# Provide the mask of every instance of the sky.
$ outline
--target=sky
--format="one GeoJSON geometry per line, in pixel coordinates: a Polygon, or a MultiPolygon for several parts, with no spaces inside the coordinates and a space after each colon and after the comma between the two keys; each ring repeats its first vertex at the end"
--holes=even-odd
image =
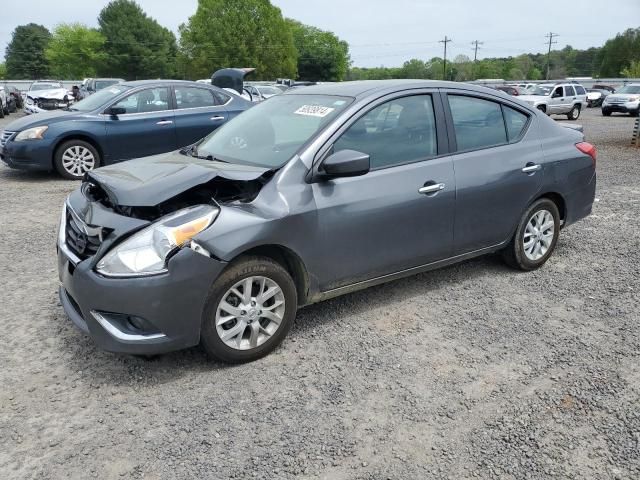
{"type": "MultiPolygon", "coordinates": [[[[478,53],[478,58],[515,56],[524,53],[546,52],[547,48],[545,34],[551,32],[559,34],[553,49],[560,49],[567,45],[581,49],[602,45],[605,41],[628,28],[640,28],[640,0],[576,0],[572,1],[550,0],[534,0],[527,2],[507,0],[272,0],[273,4],[281,8],[283,15],[334,33],[349,43],[353,65],[362,67],[387,66],[401,66],[407,59],[418,58],[425,60],[443,54],[443,44],[438,42],[447,36],[453,40],[448,45],[447,58],[453,58],[460,54],[473,58],[474,51],[471,42],[477,40],[483,43],[478,53]]],[[[96,27],[98,13],[109,0],[21,0],[19,8],[11,8],[11,15],[3,15],[0,24],[0,57],[4,57],[4,51],[16,26],[32,22],[41,24],[50,29],[60,22],[79,22],[96,27]]],[[[147,14],[177,34],[178,25],[187,21],[197,8],[197,0],[137,0],[147,14]]]]}

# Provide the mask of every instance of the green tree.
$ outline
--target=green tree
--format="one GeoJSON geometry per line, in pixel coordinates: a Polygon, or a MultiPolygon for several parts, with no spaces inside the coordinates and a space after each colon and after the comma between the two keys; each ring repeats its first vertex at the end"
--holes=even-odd
{"type": "Polygon", "coordinates": [[[45,51],[45,56],[50,65],[51,74],[57,78],[66,79],[81,79],[85,77],[94,77],[102,63],[106,60],[106,56],[102,50],[106,39],[98,30],[89,28],[79,23],[61,24],[54,29],[52,38],[45,51]]]}
{"type": "Polygon", "coordinates": [[[348,43],[341,40],[333,33],[311,26],[305,25],[295,20],[287,19],[293,35],[294,44],[298,55],[297,62],[298,78],[302,80],[315,81],[341,81],[345,78],[350,62],[348,43]]]}
{"type": "Polygon", "coordinates": [[[621,74],[625,77],[630,78],[640,78],[640,60],[636,61],[631,61],[630,65],[622,70],[621,74]]]}
{"type": "Polygon", "coordinates": [[[31,24],[18,26],[13,32],[11,41],[8,45],[5,52],[5,56],[7,76],[13,79],[33,79],[42,78],[48,76],[49,72],[48,64],[45,57],[44,52],[51,38],[50,32],[43,26],[32,23],[31,24]]]}
{"type": "Polygon", "coordinates": [[[424,61],[417,59],[411,59],[406,61],[400,71],[402,78],[413,79],[423,79],[428,78],[427,75],[428,74],[427,67],[424,61]]]}
{"type": "Polygon", "coordinates": [[[162,26],[155,20],[147,16],[138,4],[131,0],[113,0],[99,13],[98,20],[101,34],[105,37],[104,51],[107,58],[99,70],[99,74],[130,79],[169,77],[175,76],[177,49],[176,39],[172,32],[162,26]]]}
{"type": "Polygon", "coordinates": [[[0,63],[0,79],[5,79],[6,77],[6,66],[4,63],[0,63]]]}
{"type": "Polygon", "coordinates": [[[207,78],[218,69],[228,67],[256,67],[256,78],[273,79],[279,77],[296,78],[297,54],[291,29],[283,17],[280,9],[272,5],[269,0],[199,0],[196,13],[190,17],[187,23],[180,26],[181,74],[189,78],[207,78]]]}
{"type": "Polygon", "coordinates": [[[605,77],[617,77],[622,71],[632,60],[640,58],[640,28],[629,29],[612,39],[608,40],[598,53],[596,63],[597,63],[600,76],[605,77]]]}

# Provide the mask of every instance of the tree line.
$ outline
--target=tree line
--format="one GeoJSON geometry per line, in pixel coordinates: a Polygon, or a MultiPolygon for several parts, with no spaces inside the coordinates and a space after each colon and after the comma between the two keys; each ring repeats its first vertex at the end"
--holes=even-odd
{"type": "Polygon", "coordinates": [[[408,61],[401,67],[351,68],[348,44],[333,33],[286,18],[269,0],[199,0],[197,10],[179,29],[179,37],[150,17],[132,0],[113,0],[99,12],[97,29],[78,23],[60,24],[51,32],[43,26],[32,23],[16,27],[5,53],[5,64],[0,64],[0,78],[23,79],[54,77],[60,79],[77,79],[96,76],[119,77],[129,80],[149,78],[181,78],[188,79],[209,78],[216,69],[230,67],[256,67],[255,79],[291,78],[315,81],[330,81],[399,78],[440,79],[463,81],[487,78],[501,78],[507,80],[541,80],[549,69],[550,78],[589,76],[594,77],[640,77],[640,28],[629,29],[606,42],[603,46],[580,50],[568,46],[552,52],[549,58],[542,53],[503,58],[487,58],[475,61],[464,55],[459,55],[446,63],[440,56],[425,60],[415,58],[408,61]]]}
{"type": "Polygon", "coordinates": [[[5,53],[5,64],[0,64],[0,78],[27,79],[52,77],[60,79],[78,79],[98,76],[123,78],[129,80],[152,78],[182,78],[189,79],[210,78],[213,72],[224,67],[256,67],[256,79],[292,78],[321,81],[339,81],[345,78],[350,62],[348,44],[332,33],[283,17],[281,11],[268,0],[199,0],[195,14],[179,27],[179,39],[169,30],[147,15],[134,0],[113,0],[101,10],[98,16],[98,29],[78,23],[60,24],[51,32],[43,26],[32,23],[16,27],[5,53]]]}

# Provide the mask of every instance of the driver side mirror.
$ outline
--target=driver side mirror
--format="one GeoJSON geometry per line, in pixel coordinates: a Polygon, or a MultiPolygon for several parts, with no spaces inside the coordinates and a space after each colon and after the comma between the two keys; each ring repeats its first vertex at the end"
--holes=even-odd
{"type": "Polygon", "coordinates": [[[360,176],[364,175],[370,171],[370,156],[364,153],[352,150],[342,150],[327,157],[318,168],[318,178],[324,180],[335,178],[360,176]]]}
{"type": "Polygon", "coordinates": [[[126,108],[122,107],[111,107],[105,112],[108,114],[115,116],[121,115],[126,113],[126,108]]]}

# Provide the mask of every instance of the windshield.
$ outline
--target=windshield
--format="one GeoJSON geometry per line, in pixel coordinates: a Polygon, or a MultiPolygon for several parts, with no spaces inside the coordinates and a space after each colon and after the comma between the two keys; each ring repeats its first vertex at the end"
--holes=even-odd
{"type": "Polygon", "coordinates": [[[112,85],[116,84],[121,82],[121,80],[113,79],[115,80],[108,80],[96,81],[95,84],[95,88],[96,90],[100,90],[112,85]]]}
{"type": "Polygon", "coordinates": [[[74,104],[69,110],[88,112],[97,109],[127,90],[128,90],[132,87],[122,85],[115,85],[99,91],[92,95],[74,104]]]}
{"type": "Polygon", "coordinates": [[[552,88],[551,86],[544,86],[539,85],[530,90],[530,95],[547,96],[551,92],[552,88]]]}
{"type": "Polygon", "coordinates": [[[62,84],[58,83],[39,83],[37,84],[32,84],[30,88],[30,91],[36,91],[54,89],[63,88],[62,84]]]}
{"type": "Polygon", "coordinates": [[[328,124],[352,102],[353,98],[321,95],[278,95],[265,102],[252,107],[202,140],[193,154],[199,157],[211,157],[227,162],[273,168],[282,166],[308,141],[328,124]]]}
{"type": "Polygon", "coordinates": [[[621,88],[614,93],[618,94],[640,94],[640,85],[628,85],[621,88]]]}

